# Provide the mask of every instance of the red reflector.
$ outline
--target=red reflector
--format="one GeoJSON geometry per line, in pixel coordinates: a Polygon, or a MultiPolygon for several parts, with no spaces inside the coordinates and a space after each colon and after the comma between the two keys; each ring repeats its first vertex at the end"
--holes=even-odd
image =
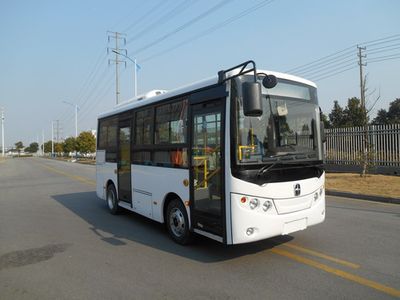
{"type": "Polygon", "coordinates": [[[247,199],[246,197],[242,197],[241,200],[242,203],[244,203],[248,200],[247,199]]]}

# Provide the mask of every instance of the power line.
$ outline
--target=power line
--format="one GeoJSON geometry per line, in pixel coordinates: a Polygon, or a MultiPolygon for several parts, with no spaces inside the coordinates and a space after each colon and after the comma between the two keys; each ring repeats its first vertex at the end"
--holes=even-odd
{"type": "Polygon", "coordinates": [[[165,14],[163,15],[155,21],[147,26],[143,29],[137,33],[133,37],[128,40],[127,39],[127,44],[131,43],[131,42],[136,40],[145,34],[153,30],[159,26],[171,20],[172,17],[175,17],[195,3],[198,0],[194,0],[188,1],[184,0],[183,3],[181,3],[165,14]]]}
{"type": "Polygon", "coordinates": [[[288,73],[292,73],[309,66],[311,66],[319,62],[323,61],[327,59],[335,56],[342,53],[342,55],[346,55],[350,50],[350,48],[353,52],[355,44],[353,46],[340,50],[334,53],[323,57],[311,62],[291,69],[286,71],[288,73]]]}
{"type": "Polygon", "coordinates": [[[371,63],[384,61],[389,60],[396,59],[400,57],[400,53],[395,53],[397,54],[388,55],[374,58],[370,60],[367,60],[368,63],[371,63]]]}
{"type": "MultiPolygon", "coordinates": [[[[86,87],[86,89],[82,94],[81,98],[79,99],[85,99],[81,102],[77,101],[77,102],[81,108],[85,106],[85,105],[90,99],[94,91],[101,82],[105,77],[105,76],[109,71],[107,67],[106,65],[103,71],[100,76],[97,76],[99,73],[99,69],[97,68],[93,76],[86,87]],[[94,82],[96,78],[96,75],[97,77],[97,81],[95,84],[94,82]]],[[[69,110],[65,110],[64,113],[59,119],[63,121],[67,124],[69,124],[69,120],[73,117],[73,113],[69,110]]],[[[105,58],[105,56],[102,57],[105,58]]]]}
{"type": "MultiPolygon", "coordinates": [[[[285,72],[290,73],[296,73],[306,68],[313,67],[322,63],[322,64],[326,63],[326,61],[332,58],[338,58],[350,52],[354,53],[354,49],[356,45],[353,45],[349,47],[338,51],[308,63],[299,66],[288,70],[285,72]]],[[[361,43],[359,44],[364,46],[368,45],[369,49],[372,46],[380,45],[391,42],[396,41],[400,39],[400,34],[396,34],[388,37],[382,38],[377,39],[361,43]]]]}
{"type": "Polygon", "coordinates": [[[145,20],[149,17],[148,16],[154,13],[158,10],[162,8],[162,6],[166,4],[169,1],[165,0],[160,0],[162,1],[159,1],[147,11],[134,23],[133,23],[130,25],[124,30],[122,32],[126,33],[133,29],[134,28],[144,20],[145,20]]]}
{"type": "MultiPolygon", "coordinates": [[[[104,54],[104,49],[101,49],[100,55],[98,57],[95,64],[92,68],[88,76],[79,91],[73,99],[82,107],[87,100],[87,99],[84,98],[85,93],[90,87],[98,72],[98,68],[101,66],[100,62],[103,61],[106,56],[105,52],[104,54]],[[83,102],[82,101],[81,103],[82,99],[84,99],[83,102]]],[[[64,114],[58,119],[62,119],[65,120],[72,113],[69,111],[64,111],[64,114]]]]}
{"type": "Polygon", "coordinates": [[[89,85],[94,76],[93,75],[97,72],[99,65],[100,67],[100,62],[104,60],[106,54],[104,53],[104,49],[101,49],[95,64],[81,88],[77,94],[74,98],[75,99],[80,100],[82,94],[87,85],[89,85]]]}
{"type": "Polygon", "coordinates": [[[168,38],[183,30],[192,25],[211,14],[216,12],[216,11],[232,1],[233,0],[223,0],[218,3],[204,12],[180,26],[168,33],[151,42],[140,48],[136,49],[133,53],[137,54],[149,48],[154,46],[168,38]]]}
{"type": "Polygon", "coordinates": [[[385,51],[390,51],[396,49],[398,49],[398,47],[393,49],[390,49],[397,46],[400,46],[400,43],[398,43],[396,44],[390,45],[377,48],[373,49],[372,51],[368,51],[369,54],[372,54],[376,52],[379,52],[380,50],[385,51]]]}
{"type": "Polygon", "coordinates": [[[243,17],[273,2],[275,0],[265,0],[261,2],[240,13],[221,22],[195,35],[188,39],[162,51],[156,53],[141,60],[141,62],[146,62],[160,56],[170,52],[176,49],[196,40],[213,32],[214,32],[223,27],[238,20],[243,17]]]}
{"type": "Polygon", "coordinates": [[[318,77],[313,80],[314,81],[320,81],[337,75],[341,74],[357,67],[357,64],[356,63],[354,64],[350,67],[342,70],[335,73],[328,74],[327,76],[318,77]]]}
{"type": "Polygon", "coordinates": [[[113,76],[114,75],[108,72],[107,67],[105,70],[108,75],[107,77],[103,77],[101,81],[99,81],[97,85],[93,87],[93,88],[87,98],[88,100],[92,100],[93,99],[95,101],[88,101],[86,106],[82,108],[81,106],[80,120],[81,119],[82,120],[87,112],[91,111],[94,104],[95,105],[99,100],[98,94],[100,94],[99,90],[100,91],[104,91],[103,90],[106,86],[107,88],[112,85],[113,81],[112,78],[113,76]]]}
{"type": "Polygon", "coordinates": [[[349,65],[349,63],[353,63],[355,62],[355,58],[353,56],[353,58],[339,62],[335,62],[333,66],[331,64],[333,63],[328,64],[327,66],[321,67],[317,69],[306,72],[302,72],[298,73],[303,77],[306,77],[315,76],[315,75],[327,70],[329,70],[334,71],[339,66],[344,64],[349,65]],[[333,70],[332,69],[333,67],[333,70]]]}
{"type": "Polygon", "coordinates": [[[316,74],[313,76],[311,76],[311,79],[317,78],[324,77],[327,75],[329,75],[335,72],[339,72],[346,68],[347,68],[351,66],[356,66],[356,62],[355,61],[351,63],[344,66],[343,66],[329,70],[330,71],[319,73],[321,74],[316,74]]]}
{"type": "MultiPolygon", "coordinates": [[[[107,69],[105,69],[99,77],[99,68],[101,64],[97,63],[103,59],[98,59],[95,66],[91,72],[88,78],[85,83],[82,87],[79,93],[81,96],[79,100],[82,99],[83,101],[79,101],[81,109],[81,112],[78,119],[83,119],[87,113],[91,111],[93,107],[98,105],[98,101],[92,101],[99,98],[97,97],[102,91],[107,92],[107,88],[108,88],[106,84],[102,83],[106,78],[107,69]],[[99,90],[100,89],[97,88],[101,86],[106,87],[99,90]]],[[[244,16],[252,12],[251,10],[257,9],[273,1],[273,0],[264,1],[239,14],[212,27],[207,30],[202,32],[202,36],[216,30],[220,27],[224,26],[232,22],[236,19],[244,16]]],[[[183,10],[187,8],[187,6],[183,7],[176,6],[173,10],[178,11],[183,10]]],[[[127,30],[132,29],[134,25],[138,25],[139,22],[134,23],[127,30]]],[[[159,25],[160,23],[153,22],[153,26],[159,25]]],[[[159,17],[158,21],[162,22],[163,17],[159,17]]],[[[70,113],[69,120],[74,116],[70,113]]],[[[110,82],[108,78],[106,82],[110,82]]],[[[70,124],[67,121],[66,124],[70,124]]],[[[145,28],[150,28],[149,26],[145,28]]],[[[144,16],[141,17],[144,19],[144,16]]],[[[163,15],[166,16],[167,14],[163,15]]],[[[199,38],[200,36],[196,37],[199,38]]]]}
{"type": "Polygon", "coordinates": [[[338,66],[336,65],[341,64],[344,62],[349,62],[348,58],[351,57],[353,57],[351,60],[354,60],[354,55],[354,51],[351,53],[347,54],[344,56],[336,58],[333,58],[329,60],[322,62],[316,64],[307,68],[305,68],[294,73],[299,74],[307,74],[315,72],[317,69],[317,71],[323,69],[327,66],[333,65],[333,67],[338,66]]]}
{"type": "Polygon", "coordinates": [[[132,17],[133,16],[137,14],[137,13],[146,2],[147,1],[141,1],[139,5],[136,7],[135,7],[133,11],[132,11],[128,14],[121,18],[112,26],[110,28],[116,31],[118,30],[115,30],[117,26],[118,26],[124,21],[127,19],[131,19],[132,17]]]}
{"type": "Polygon", "coordinates": [[[380,39],[373,40],[366,42],[360,43],[360,45],[367,46],[370,48],[375,45],[378,45],[383,44],[388,42],[400,40],[400,34],[396,34],[396,35],[389,36],[384,38],[378,38],[380,39]]]}

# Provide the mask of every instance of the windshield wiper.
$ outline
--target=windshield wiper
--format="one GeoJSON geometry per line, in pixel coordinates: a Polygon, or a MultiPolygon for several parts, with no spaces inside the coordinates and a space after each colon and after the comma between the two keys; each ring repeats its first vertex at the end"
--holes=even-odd
{"type": "Polygon", "coordinates": [[[259,169],[257,173],[257,177],[259,177],[273,168],[279,161],[278,160],[276,161],[270,165],[265,165],[259,169]]]}
{"type": "MultiPolygon", "coordinates": [[[[270,165],[265,165],[262,167],[261,167],[257,173],[257,177],[258,177],[269,171],[283,159],[284,161],[285,157],[291,157],[296,153],[285,153],[283,154],[277,154],[269,157],[266,159],[274,159],[275,161],[270,165]]],[[[264,162],[264,159],[263,160],[264,162]]]]}
{"type": "MultiPolygon", "coordinates": [[[[293,160],[297,158],[299,157],[297,156],[306,156],[301,158],[307,158],[308,153],[307,152],[303,153],[295,153],[291,152],[289,153],[285,153],[273,155],[265,159],[263,159],[264,162],[269,160],[271,161],[272,159],[273,163],[270,165],[265,165],[259,169],[257,173],[257,177],[259,177],[270,170],[279,163],[283,161],[289,160],[293,160]]],[[[304,165],[310,166],[313,164],[304,161],[304,165]]]]}
{"type": "Polygon", "coordinates": [[[263,159],[264,162],[267,162],[271,160],[275,161],[275,159],[279,159],[286,160],[296,158],[296,156],[305,155],[309,154],[308,153],[292,152],[285,152],[283,153],[279,153],[271,155],[263,159]]]}

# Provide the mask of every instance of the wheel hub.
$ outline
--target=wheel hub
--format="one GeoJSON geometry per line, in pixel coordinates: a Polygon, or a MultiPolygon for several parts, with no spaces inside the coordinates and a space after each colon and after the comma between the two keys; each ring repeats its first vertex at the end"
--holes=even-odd
{"type": "Polygon", "coordinates": [[[185,230],[185,219],[183,214],[178,208],[174,208],[171,212],[169,220],[170,222],[170,227],[174,235],[175,235],[178,237],[182,236],[184,234],[185,230]]]}

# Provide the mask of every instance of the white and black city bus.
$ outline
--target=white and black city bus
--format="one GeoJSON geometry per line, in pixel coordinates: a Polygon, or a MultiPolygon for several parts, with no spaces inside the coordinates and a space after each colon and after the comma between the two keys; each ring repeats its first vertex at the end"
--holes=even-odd
{"type": "Polygon", "coordinates": [[[182,244],[188,243],[195,232],[226,244],[246,243],[297,231],[322,222],[325,218],[325,202],[323,158],[323,129],[321,125],[316,86],[312,82],[291,75],[266,71],[257,71],[254,61],[249,61],[230,69],[218,72],[217,76],[169,92],[155,91],[117,106],[111,111],[100,115],[98,119],[96,190],[98,196],[106,201],[111,212],[115,215],[121,207],[165,224],[173,240],[182,244]]]}

